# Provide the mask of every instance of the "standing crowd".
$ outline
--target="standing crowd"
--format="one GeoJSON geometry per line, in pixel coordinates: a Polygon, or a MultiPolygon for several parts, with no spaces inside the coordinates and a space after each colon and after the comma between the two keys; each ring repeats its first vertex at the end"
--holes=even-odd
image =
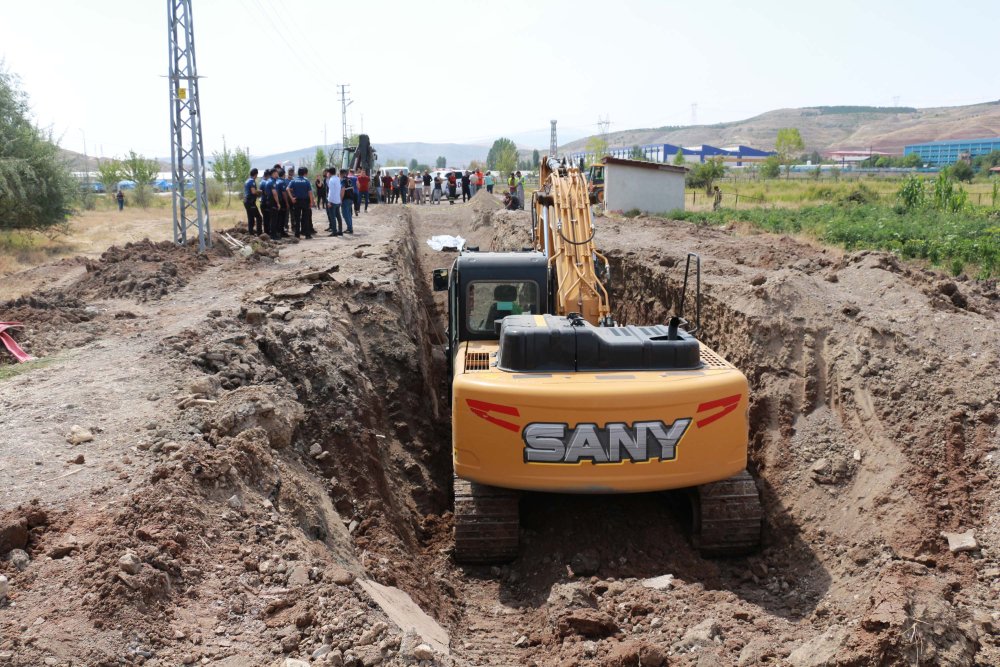
{"type": "MultiPolygon", "coordinates": [[[[312,183],[308,178],[308,168],[299,167],[294,177],[279,164],[265,170],[258,184],[259,169],[253,168],[244,184],[243,197],[250,235],[265,233],[276,240],[290,235],[311,240],[316,233],[312,219],[312,209],[325,209],[328,222],[326,230],[330,236],[353,234],[353,218],[368,210],[369,202],[428,204],[439,204],[446,197],[451,205],[461,196],[463,202],[470,200],[482,188],[493,194],[496,179],[490,171],[455,170],[431,174],[429,170],[411,174],[404,170],[392,176],[387,170],[373,179],[363,170],[326,168],[312,183]]],[[[504,198],[505,208],[524,209],[524,178],[520,171],[510,173],[504,198]]]]}
{"type": "Polygon", "coordinates": [[[329,225],[326,229],[330,236],[342,236],[345,232],[353,235],[353,217],[360,214],[362,202],[367,212],[371,179],[362,169],[356,175],[353,170],[328,168],[312,184],[308,178],[308,169],[300,166],[294,179],[279,164],[273,168],[266,169],[258,185],[259,169],[253,168],[244,184],[243,197],[250,235],[265,233],[271,238],[278,239],[292,235],[299,238],[311,239],[316,233],[312,220],[312,208],[325,209],[329,225]]]}

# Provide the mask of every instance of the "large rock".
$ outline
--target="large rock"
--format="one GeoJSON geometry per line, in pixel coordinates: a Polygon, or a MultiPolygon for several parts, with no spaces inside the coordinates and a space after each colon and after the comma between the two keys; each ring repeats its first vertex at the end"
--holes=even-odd
{"type": "Polygon", "coordinates": [[[28,537],[28,526],[27,521],[23,518],[15,519],[0,519],[0,555],[5,554],[14,549],[22,549],[27,545],[28,537]]]}
{"type": "Polygon", "coordinates": [[[821,635],[806,642],[794,650],[788,657],[788,663],[794,667],[825,667],[840,664],[838,657],[843,651],[843,645],[847,639],[848,635],[847,631],[841,628],[831,628],[821,635]]]}
{"type": "Polygon", "coordinates": [[[268,437],[270,446],[277,449],[285,448],[291,443],[296,429],[303,420],[305,415],[304,407],[295,400],[280,393],[276,388],[265,385],[242,387],[231,392],[221,398],[209,423],[210,427],[216,430],[222,435],[235,436],[242,432],[256,427],[264,430],[268,437]]]}
{"type": "Polygon", "coordinates": [[[667,652],[662,648],[650,643],[641,641],[625,641],[614,646],[602,663],[602,667],[662,667],[668,664],[667,652]]]}
{"type": "Polygon", "coordinates": [[[717,621],[713,618],[708,618],[688,630],[682,637],[673,647],[675,651],[686,650],[691,650],[696,648],[714,645],[717,638],[721,637],[720,629],[717,621]]]}
{"type": "Polygon", "coordinates": [[[560,618],[558,622],[558,629],[560,636],[565,637],[575,634],[591,638],[605,637],[616,633],[619,629],[612,617],[606,613],[595,609],[577,609],[560,618]]]}

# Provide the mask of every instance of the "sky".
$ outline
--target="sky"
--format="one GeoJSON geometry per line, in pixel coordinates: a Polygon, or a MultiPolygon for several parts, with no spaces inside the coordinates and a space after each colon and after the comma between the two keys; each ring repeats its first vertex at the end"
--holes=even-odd
{"type": "MultiPolygon", "coordinates": [[[[406,142],[489,143],[494,137],[534,132],[546,137],[550,118],[559,120],[560,142],[598,132],[598,119],[609,118],[611,130],[740,120],[776,108],[819,105],[950,106],[1000,99],[1000,69],[983,28],[1000,25],[1000,1],[974,0],[946,3],[917,0],[841,0],[835,3],[791,1],[543,0],[345,3],[328,0],[195,0],[193,9],[205,149],[210,154],[226,142],[262,155],[339,141],[342,126],[337,84],[350,84],[349,125],[372,136],[373,143],[406,142]]],[[[170,156],[166,2],[151,0],[46,0],[42,2],[4,2],[0,27],[0,56],[28,95],[37,124],[51,128],[66,149],[107,156],[122,155],[131,149],[148,156],[170,156]]]]}

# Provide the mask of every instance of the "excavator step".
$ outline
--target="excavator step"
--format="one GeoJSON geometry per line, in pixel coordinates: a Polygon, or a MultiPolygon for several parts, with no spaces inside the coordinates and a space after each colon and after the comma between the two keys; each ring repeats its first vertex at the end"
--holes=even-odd
{"type": "Polygon", "coordinates": [[[490,564],[506,562],[516,558],[519,545],[519,492],[480,484],[454,477],[453,482],[454,494],[455,558],[456,562],[468,564],[490,564]]]}
{"type": "Polygon", "coordinates": [[[696,548],[704,557],[724,557],[745,555],[756,551],[760,548],[763,522],[763,510],[758,489],[755,481],[748,471],[744,471],[728,479],[696,487],[692,494],[693,527],[692,539],[696,548]]]}

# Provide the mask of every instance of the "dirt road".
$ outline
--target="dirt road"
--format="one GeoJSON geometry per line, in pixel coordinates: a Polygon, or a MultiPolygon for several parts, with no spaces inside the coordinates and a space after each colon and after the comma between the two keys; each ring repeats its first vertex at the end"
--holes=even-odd
{"type": "Polygon", "coordinates": [[[48,365],[0,382],[0,573],[9,578],[8,602],[0,604],[0,665],[281,664],[288,658],[335,665],[414,664],[420,657],[455,665],[764,665],[999,664],[1000,442],[997,431],[998,298],[995,285],[947,279],[876,253],[841,254],[790,239],[655,220],[600,220],[597,239],[612,262],[616,317],[630,323],[662,321],[676,304],[686,250],[703,257],[705,340],[746,372],[751,381],[752,466],[759,476],[767,508],[766,549],[750,559],[702,560],[685,539],[685,502],[679,494],[619,497],[525,497],[522,556],[504,568],[459,568],[450,561],[450,451],[443,344],[443,300],[428,291],[430,269],[453,260],[423,243],[432,234],[459,233],[484,248],[521,248],[528,234],[526,214],[501,212],[483,195],[470,205],[376,208],[358,220],[356,237],[279,245],[278,261],[237,258],[218,252],[201,261],[182,250],[141,244],[110,254],[54,291],[0,306],[0,319],[17,316],[29,323],[24,346],[54,358],[48,365]],[[974,531],[975,549],[951,553],[942,532],[974,531]],[[66,442],[73,425],[94,439],[75,445],[66,442]]]}

